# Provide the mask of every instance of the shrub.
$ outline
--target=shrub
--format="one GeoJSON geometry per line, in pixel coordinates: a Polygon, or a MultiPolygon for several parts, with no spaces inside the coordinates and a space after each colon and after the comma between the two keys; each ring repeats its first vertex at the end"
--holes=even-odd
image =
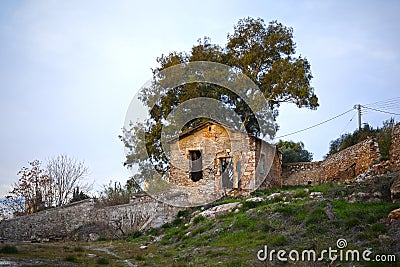
{"type": "Polygon", "coordinates": [[[84,252],[85,249],[83,247],[77,246],[79,247],[75,247],[74,250],[76,252],[84,252]]]}
{"type": "Polygon", "coordinates": [[[8,245],[6,245],[1,248],[0,249],[0,253],[5,254],[16,254],[18,253],[18,249],[14,246],[8,245]]]}
{"type": "Polygon", "coordinates": [[[140,237],[142,234],[142,232],[138,230],[135,231],[128,235],[130,236],[127,237],[135,239],[136,238],[140,237]]]}
{"type": "Polygon", "coordinates": [[[99,257],[96,262],[98,263],[96,264],[99,264],[104,265],[109,264],[109,260],[108,259],[103,257],[99,257]]]}
{"type": "Polygon", "coordinates": [[[144,261],[145,259],[145,257],[141,255],[137,255],[136,254],[135,259],[139,261],[144,261]]]}
{"type": "Polygon", "coordinates": [[[79,262],[77,258],[73,255],[69,255],[65,257],[65,261],[76,263],[77,263],[79,262]]]}
{"type": "Polygon", "coordinates": [[[207,219],[203,216],[198,216],[193,219],[193,224],[197,224],[198,223],[206,220],[207,219]]]}
{"type": "Polygon", "coordinates": [[[189,210],[181,210],[179,211],[178,212],[177,217],[185,217],[185,218],[189,216],[189,210]]]}

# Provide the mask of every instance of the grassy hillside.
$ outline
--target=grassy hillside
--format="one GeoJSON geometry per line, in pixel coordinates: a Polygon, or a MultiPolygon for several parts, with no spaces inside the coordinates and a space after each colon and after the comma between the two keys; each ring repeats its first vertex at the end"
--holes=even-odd
{"type": "Polygon", "coordinates": [[[292,250],[314,250],[318,253],[328,248],[337,249],[336,242],[340,237],[347,241],[347,246],[343,251],[350,249],[362,252],[368,250],[372,252],[369,258],[373,259],[377,254],[395,254],[399,263],[400,245],[400,228],[399,221],[390,222],[387,218],[388,213],[400,205],[391,203],[389,192],[392,176],[388,175],[349,185],[329,183],[313,187],[295,187],[254,192],[253,195],[265,199],[259,202],[249,202],[244,199],[227,199],[213,205],[218,205],[230,202],[242,202],[239,209],[211,220],[200,216],[193,218],[193,214],[197,209],[181,211],[176,219],[159,230],[152,229],[143,234],[135,231],[124,240],[106,240],[89,243],[16,244],[19,253],[4,254],[11,260],[25,261],[26,266],[30,264],[27,258],[42,258],[35,266],[69,265],[74,266],[235,266],[329,266],[332,262],[332,266],[396,266],[396,263],[360,262],[331,261],[326,254],[319,262],[295,261],[282,262],[277,260],[276,253],[273,262],[267,261],[263,262],[257,259],[257,252],[267,245],[269,250],[284,250],[288,253],[292,250]],[[265,200],[272,194],[278,192],[273,199],[265,200]]]}

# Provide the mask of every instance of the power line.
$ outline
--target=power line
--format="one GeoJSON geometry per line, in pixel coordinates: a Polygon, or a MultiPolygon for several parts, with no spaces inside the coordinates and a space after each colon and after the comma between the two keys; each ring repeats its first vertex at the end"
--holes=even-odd
{"type": "Polygon", "coordinates": [[[364,108],[372,110],[379,112],[385,113],[388,114],[400,116],[400,115],[399,113],[395,113],[381,110],[372,108],[365,106],[361,106],[364,108]]]}
{"type": "Polygon", "coordinates": [[[308,127],[291,133],[276,137],[276,138],[280,138],[295,134],[301,132],[305,131],[309,129],[313,128],[328,122],[344,115],[350,112],[351,111],[353,111],[353,109],[351,109],[347,111],[335,116],[331,118],[314,125],[308,127]]]}
{"type": "Polygon", "coordinates": [[[347,123],[344,128],[341,132],[344,132],[353,120],[356,114],[355,112],[352,117],[347,123]]]}
{"type": "Polygon", "coordinates": [[[375,102],[367,104],[365,105],[371,106],[380,105],[389,103],[400,102],[400,97],[396,97],[388,99],[375,102]]]}

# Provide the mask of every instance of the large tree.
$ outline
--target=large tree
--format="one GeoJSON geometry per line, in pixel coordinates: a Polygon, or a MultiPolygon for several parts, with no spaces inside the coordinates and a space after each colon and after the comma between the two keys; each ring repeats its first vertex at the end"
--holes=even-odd
{"type": "Polygon", "coordinates": [[[306,162],[310,162],[313,158],[313,154],[308,151],[304,149],[304,145],[302,142],[298,142],[288,141],[279,140],[279,141],[276,145],[282,154],[282,163],[306,162]]]}
{"type": "MultiPolygon", "coordinates": [[[[159,94],[160,87],[156,83],[163,79],[160,73],[169,67],[196,61],[208,61],[230,65],[234,71],[239,72],[249,77],[259,88],[267,100],[275,120],[278,115],[278,109],[281,103],[292,103],[298,106],[313,109],[318,108],[318,99],[310,83],[312,76],[309,63],[307,59],[296,54],[296,45],[293,39],[293,29],[273,20],[267,26],[262,19],[244,18],[235,25],[233,33],[227,35],[227,42],[224,47],[211,43],[210,38],[199,39],[189,52],[172,52],[157,59],[159,66],[153,69],[154,84],[141,92],[140,99],[150,110],[150,119],[142,124],[134,124],[131,129],[124,129],[123,135],[119,137],[131,151],[127,158],[126,164],[139,163],[139,171],[146,170],[149,162],[143,163],[143,147],[135,146],[135,139],[138,131],[144,131],[146,138],[146,149],[151,161],[150,165],[155,166],[158,172],[163,173],[169,168],[166,159],[160,140],[163,124],[169,114],[180,104],[188,100],[200,97],[212,98],[222,102],[236,113],[244,123],[246,131],[258,136],[260,130],[257,120],[249,106],[236,94],[225,88],[209,83],[187,83],[168,90],[162,94],[162,99],[154,105],[150,104],[153,96],[159,94]]],[[[184,127],[191,127],[205,120],[205,118],[198,118],[187,123],[184,127]]]]}

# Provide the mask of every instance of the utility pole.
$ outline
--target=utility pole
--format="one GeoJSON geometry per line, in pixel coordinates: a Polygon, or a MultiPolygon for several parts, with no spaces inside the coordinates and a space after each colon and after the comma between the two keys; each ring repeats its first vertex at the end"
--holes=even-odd
{"type": "Polygon", "coordinates": [[[357,109],[358,115],[358,128],[360,132],[361,129],[361,124],[362,126],[361,119],[361,105],[359,104],[356,105],[355,104],[353,108],[356,109],[357,109]]]}

